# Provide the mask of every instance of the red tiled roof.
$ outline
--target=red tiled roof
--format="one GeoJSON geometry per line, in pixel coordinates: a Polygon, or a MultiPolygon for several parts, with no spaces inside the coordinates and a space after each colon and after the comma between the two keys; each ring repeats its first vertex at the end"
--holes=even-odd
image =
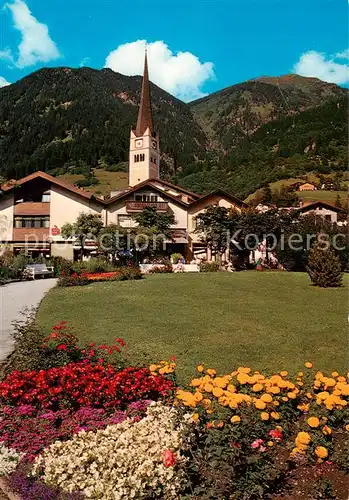
{"type": "Polygon", "coordinates": [[[37,171],[21,179],[10,185],[8,184],[2,187],[2,191],[6,192],[10,191],[16,187],[22,185],[35,179],[40,178],[44,179],[53,184],[61,187],[67,190],[85,198],[90,199],[95,199],[100,202],[104,204],[104,200],[96,197],[91,193],[78,188],[77,187],[66,182],[41,171],[37,171]]]}
{"type": "Polygon", "coordinates": [[[329,210],[333,210],[337,212],[344,212],[346,211],[342,208],[338,207],[331,203],[319,200],[320,201],[311,202],[302,206],[302,207],[297,208],[298,211],[306,211],[315,209],[319,207],[323,207],[329,209],[329,210]]]}

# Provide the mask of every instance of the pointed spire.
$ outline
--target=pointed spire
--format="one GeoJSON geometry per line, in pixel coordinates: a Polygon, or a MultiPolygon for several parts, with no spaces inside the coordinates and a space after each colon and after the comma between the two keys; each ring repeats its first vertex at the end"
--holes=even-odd
{"type": "Polygon", "coordinates": [[[147,50],[145,50],[144,72],[143,77],[140,106],[137,123],[136,130],[136,136],[138,137],[143,136],[147,128],[151,129],[150,130],[151,134],[153,134],[153,130],[152,115],[150,93],[149,78],[147,56],[147,50]]]}

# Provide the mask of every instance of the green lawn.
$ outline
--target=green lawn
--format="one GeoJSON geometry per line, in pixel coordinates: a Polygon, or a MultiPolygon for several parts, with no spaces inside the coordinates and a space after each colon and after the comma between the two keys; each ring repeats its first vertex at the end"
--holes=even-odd
{"type": "Polygon", "coordinates": [[[322,289],[310,286],[307,273],[252,272],[230,273],[157,275],[149,276],[140,281],[98,283],[83,287],[53,289],[44,299],[38,313],[38,323],[47,329],[57,321],[65,320],[73,326],[75,332],[83,342],[92,341],[107,342],[118,336],[124,338],[128,344],[131,356],[141,361],[148,360],[157,361],[175,355],[178,362],[178,371],[181,378],[187,378],[192,374],[196,363],[202,361],[222,371],[231,370],[240,365],[247,365],[256,369],[279,370],[283,368],[295,372],[308,359],[314,361],[317,367],[327,370],[337,369],[342,371],[347,369],[347,321],[348,275],[345,280],[345,287],[338,289],[322,289]]]}

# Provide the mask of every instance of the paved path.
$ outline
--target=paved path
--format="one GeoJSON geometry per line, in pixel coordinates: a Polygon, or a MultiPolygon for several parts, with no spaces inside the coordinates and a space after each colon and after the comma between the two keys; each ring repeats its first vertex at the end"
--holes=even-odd
{"type": "Polygon", "coordinates": [[[46,279],[14,283],[9,284],[4,286],[0,286],[0,364],[12,350],[13,346],[13,341],[11,337],[13,330],[12,321],[25,319],[21,312],[28,308],[30,309],[39,305],[46,292],[56,284],[56,279],[46,279]]]}

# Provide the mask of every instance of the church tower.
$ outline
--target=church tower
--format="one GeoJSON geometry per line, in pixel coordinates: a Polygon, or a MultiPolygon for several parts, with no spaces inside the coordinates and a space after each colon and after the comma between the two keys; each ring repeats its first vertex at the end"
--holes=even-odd
{"type": "Polygon", "coordinates": [[[145,53],[144,72],[143,77],[140,106],[138,116],[137,125],[135,130],[131,130],[130,141],[129,164],[129,186],[132,187],[139,183],[151,178],[159,178],[160,162],[159,135],[154,135],[153,127],[149,80],[147,57],[147,53],[145,53]]]}

